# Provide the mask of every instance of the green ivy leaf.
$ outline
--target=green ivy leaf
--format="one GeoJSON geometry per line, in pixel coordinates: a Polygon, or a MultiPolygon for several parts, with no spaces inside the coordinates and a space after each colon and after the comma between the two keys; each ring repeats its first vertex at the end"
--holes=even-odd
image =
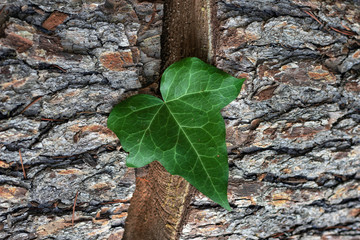
{"type": "Polygon", "coordinates": [[[163,100],[150,95],[138,95],[130,97],[116,106],[112,111],[108,120],[108,127],[118,136],[125,151],[130,152],[126,162],[128,167],[141,167],[155,160],[159,161],[167,171],[174,175],[180,175],[201,192],[226,209],[231,210],[227,198],[228,170],[227,151],[225,141],[225,124],[219,111],[238,96],[244,79],[238,79],[196,58],[186,58],[168,67],[162,76],[160,89],[163,100]]]}

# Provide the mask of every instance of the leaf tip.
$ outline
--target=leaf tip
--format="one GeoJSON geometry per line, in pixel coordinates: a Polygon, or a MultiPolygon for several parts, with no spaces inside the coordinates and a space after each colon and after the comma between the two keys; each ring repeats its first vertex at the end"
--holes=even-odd
{"type": "Polygon", "coordinates": [[[229,211],[232,211],[232,209],[228,202],[227,203],[222,205],[222,207],[229,211]]]}
{"type": "Polygon", "coordinates": [[[214,201],[217,203],[222,207],[227,210],[230,211],[232,211],[232,209],[228,201],[227,197],[225,198],[220,201],[214,201]]]}

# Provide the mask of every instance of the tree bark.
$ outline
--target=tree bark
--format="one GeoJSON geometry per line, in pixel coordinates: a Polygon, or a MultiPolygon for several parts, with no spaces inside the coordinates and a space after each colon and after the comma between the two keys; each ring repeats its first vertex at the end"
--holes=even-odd
{"type": "Polygon", "coordinates": [[[160,63],[160,39],[163,8],[162,4],[142,3],[135,1],[79,1],[75,0],[65,1],[22,0],[14,1],[0,2],[0,173],[0,239],[121,239],[124,232],[124,225],[131,197],[135,187],[134,170],[125,166],[126,153],[122,151],[118,140],[106,126],[107,117],[113,106],[123,99],[145,89],[159,77],[160,63]],[[75,196],[77,196],[74,216],[72,216],[75,196]]]}
{"type": "Polygon", "coordinates": [[[0,5],[0,239],[123,239],[126,218],[127,239],[242,239],[337,239],[354,240],[359,238],[360,196],[360,141],[359,137],[360,95],[359,3],[355,1],[283,0],[225,0],[212,3],[200,1],[167,1],[165,7],[159,1],[151,2],[132,0],[70,0],[64,1],[30,0],[4,1],[0,5]],[[222,111],[226,124],[230,171],[228,196],[234,211],[228,212],[198,193],[190,199],[192,188],[179,177],[168,175],[157,162],[144,169],[135,170],[125,167],[126,152],[122,151],[119,141],[106,127],[106,119],[112,107],[121,100],[138,93],[156,92],[161,71],[174,61],[187,56],[197,56],[213,64],[236,77],[246,77],[247,81],[238,99],[222,111]],[[149,231],[138,238],[127,235],[143,227],[149,231]],[[76,194],[74,225],[72,225],[73,209],[76,194]],[[191,16],[181,13],[188,10],[191,16]]]}
{"type": "Polygon", "coordinates": [[[360,153],[359,131],[360,75],[360,35],[359,20],[360,4],[355,1],[255,1],[227,0],[217,2],[217,15],[219,30],[216,52],[216,65],[234,76],[248,78],[239,97],[222,111],[227,127],[227,142],[230,162],[229,199],[234,211],[228,212],[210,206],[208,199],[198,195],[192,203],[193,207],[187,224],[183,229],[181,239],[358,239],[360,235],[359,227],[360,185],[359,181],[360,153]]]}

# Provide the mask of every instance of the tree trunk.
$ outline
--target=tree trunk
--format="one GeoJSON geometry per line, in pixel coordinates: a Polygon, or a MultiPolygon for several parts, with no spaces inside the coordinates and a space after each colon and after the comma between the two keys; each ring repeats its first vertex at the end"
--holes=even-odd
{"type": "Polygon", "coordinates": [[[124,234],[126,239],[229,239],[358,239],[360,235],[360,126],[360,22],[358,1],[280,0],[228,0],[208,2],[198,0],[188,1],[147,2],[135,0],[62,0],[56,1],[34,0],[4,1],[0,5],[0,239],[122,239],[124,234]],[[199,193],[191,199],[192,187],[179,177],[168,175],[157,162],[136,171],[125,166],[126,155],[115,135],[106,128],[106,119],[113,106],[126,97],[139,93],[157,93],[160,73],[173,62],[185,56],[197,56],[213,64],[236,77],[246,77],[247,81],[238,98],[222,111],[226,124],[230,171],[228,195],[233,211],[226,211],[199,193]],[[136,232],[139,237],[130,234],[136,232]]]}
{"type": "MultiPolygon", "coordinates": [[[[183,226],[187,219],[190,208],[190,202],[195,190],[186,180],[181,177],[171,175],[157,162],[153,162],[147,167],[137,170],[137,174],[136,189],[131,201],[128,217],[126,221],[124,239],[129,240],[134,239],[151,240],[156,239],[161,240],[178,239],[183,226]]],[[[185,57],[196,56],[207,62],[212,54],[212,48],[209,34],[211,11],[209,1],[201,0],[170,0],[165,2],[164,7],[164,17],[161,54],[162,58],[162,69],[164,70],[173,63],[185,57]]]]}

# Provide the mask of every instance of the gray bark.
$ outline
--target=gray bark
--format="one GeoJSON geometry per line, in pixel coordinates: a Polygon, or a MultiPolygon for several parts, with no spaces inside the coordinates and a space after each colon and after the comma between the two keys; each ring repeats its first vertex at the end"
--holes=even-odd
{"type": "Polygon", "coordinates": [[[223,110],[223,115],[226,120],[230,165],[229,198],[234,210],[230,213],[218,207],[200,194],[193,202],[193,209],[188,223],[184,228],[180,239],[360,239],[359,207],[360,203],[360,137],[360,78],[359,19],[360,5],[358,1],[261,1],[225,0],[218,2],[219,35],[217,44],[216,65],[235,76],[248,78],[238,99],[223,110]],[[323,26],[311,17],[305,11],[316,16],[323,26]]]}
{"type": "MultiPolygon", "coordinates": [[[[217,29],[215,36],[215,65],[237,77],[246,77],[247,81],[238,99],[223,110],[227,131],[230,170],[229,199],[234,211],[228,212],[198,193],[192,202],[190,217],[182,231],[180,239],[358,239],[360,235],[360,158],[360,75],[360,37],[359,1],[235,0],[217,1],[217,15],[212,20],[217,29]]],[[[134,170],[125,166],[126,153],[121,150],[118,140],[106,127],[106,119],[112,107],[123,98],[153,88],[150,84],[158,79],[160,68],[160,44],[162,5],[135,1],[98,0],[86,1],[5,0],[0,6],[0,233],[0,239],[121,239],[130,199],[135,187],[134,170]],[[71,222],[73,202],[78,191],[74,227],[71,222]],[[20,162],[19,149],[21,153],[27,178],[24,178],[20,162]]]]}
{"type": "Polygon", "coordinates": [[[135,187],[134,170],[125,166],[125,153],[121,151],[118,139],[106,126],[107,116],[114,105],[127,96],[137,93],[138,89],[145,87],[158,78],[160,63],[160,40],[162,12],[162,5],[132,1],[7,1],[0,3],[0,82],[0,108],[1,112],[0,129],[0,239],[121,239],[130,199],[135,187]],[[75,215],[75,223],[72,227],[72,207],[77,191],[78,193],[75,215]],[[28,178],[24,179],[20,162],[19,149],[22,155],[23,163],[28,178]]]}

